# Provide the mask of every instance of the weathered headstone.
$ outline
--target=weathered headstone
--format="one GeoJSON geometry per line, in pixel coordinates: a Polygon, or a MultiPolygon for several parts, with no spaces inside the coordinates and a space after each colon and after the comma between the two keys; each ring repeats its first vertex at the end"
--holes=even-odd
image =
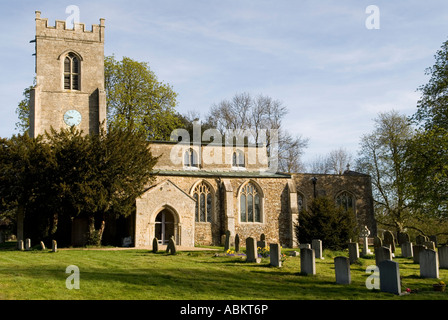
{"type": "Polygon", "coordinates": [[[438,278],[439,276],[439,263],[436,251],[431,249],[425,249],[421,251],[420,252],[420,276],[423,278],[438,278]]]}
{"type": "Polygon", "coordinates": [[[400,278],[399,265],[397,262],[390,260],[383,260],[378,264],[380,275],[380,289],[381,291],[395,294],[400,295],[401,293],[401,283],[400,278]]]}
{"type": "Polygon", "coordinates": [[[52,240],[52,252],[57,252],[57,242],[56,240],[52,240]]]}
{"type": "Polygon", "coordinates": [[[270,265],[277,267],[281,267],[282,266],[281,257],[281,252],[280,245],[276,243],[271,243],[270,246],[270,265]]]}
{"type": "Polygon", "coordinates": [[[266,247],[266,238],[264,233],[263,232],[260,236],[260,241],[257,241],[257,247],[261,248],[262,249],[266,247]]]}
{"type": "Polygon", "coordinates": [[[41,250],[46,250],[46,249],[45,245],[43,241],[40,242],[41,250]]]}
{"type": "Polygon", "coordinates": [[[429,240],[434,242],[436,249],[438,246],[438,240],[436,235],[431,235],[430,237],[429,235],[429,240]]]}
{"type": "Polygon", "coordinates": [[[404,232],[398,232],[397,237],[398,244],[401,245],[404,243],[406,243],[410,242],[410,238],[408,234],[404,232]]]}
{"type": "Polygon", "coordinates": [[[314,250],[312,249],[311,249],[304,248],[300,250],[301,273],[307,275],[311,274],[312,275],[316,275],[315,258],[314,250]]]}
{"type": "Polygon", "coordinates": [[[262,259],[258,258],[258,254],[256,242],[254,238],[253,237],[249,237],[247,238],[246,239],[246,262],[251,262],[260,263],[262,259]]]}
{"type": "Polygon", "coordinates": [[[412,258],[413,256],[413,244],[410,242],[405,242],[401,244],[402,252],[402,256],[405,258],[412,258]]]}
{"type": "Polygon", "coordinates": [[[235,252],[239,252],[240,250],[240,239],[238,234],[236,234],[235,237],[235,252]]]}
{"type": "Polygon", "coordinates": [[[381,238],[377,236],[374,236],[374,248],[378,248],[383,246],[383,243],[381,238]]]}
{"type": "Polygon", "coordinates": [[[438,248],[439,266],[439,268],[444,269],[448,269],[448,246],[446,245],[438,248]]]}
{"type": "Polygon", "coordinates": [[[436,250],[436,247],[434,242],[432,241],[427,241],[422,244],[428,248],[426,249],[436,250]]]}
{"type": "Polygon", "coordinates": [[[335,273],[336,279],[336,283],[341,284],[350,284],[351,282],[350,261],[350,259],[346,257],[340,256],[334,258],[335,273]]]}
{"type": "Polygon", "coordinates": [[[132,236],[127,236],[129,237],[124,237],[122,240],[122,247],[130,247],[132,243],[132,236]]]}
{"type": "Polygon", "coordinates": [[[415,263],[419,263],[420,259],[420,252],[427,248],[426,247],[426,246],[419,244],[415,244],[417,245],[413,245],[413,262],[415,263]]]}
{"type": "Polygon", "coordinates": [[[169,239],[169,241],[167,247],[166,252],[168,252],[172,255],[175,255],[177,252],[176,244],[175,243],[174,236],[171,236],[169,239]]]}
{"type": "Polygon", "coordinates": [[[356,262],[359,258],[359,247],[357,242],[350,242],[349,244],[348,242],[349,258],[350,264],[352,264],[356,262]]]}
{"type": "Polygon", "coordinates": [[[159,249],[158,243],[158,239],[155,237],[153,240],[152,245],[152,249],[153,253],[157,253],[159,249]]]}
{"type": "Polygon", "coordinates": [[[362,254],[364,256],[372,254],[368,247],[368,236],[370,235],[370,231],[367,226],[364,226],[364,227],[361,231],[360,235],[363,240],[363,243],[362,254]]]}
{"type": "Polygon", "coordinates": [[[419,234],[421,235],[417,235],[416,238],[416,244],[419,245],[423,245],[424,243],[425,242],[429,240],[426,236],[419,234]]]}
{"type": "Polygon", "coordinates": [[[392,254],[393,253],[395,252],[395,239],[393,233],[387,230],[387,231],[384,232],[384,237],[383,246],[390,246],[392,254]]]}
{"type": "Polygon", "coordinates": [[[24,244],[23,240],[18,240],[17,244],[18,246],[18,250],[23,251],[24,249],[24,244]]]}
{"type": "Polygon", "coordinates": [[[230,238],[231,234],[229,230],[227,230],[225,234],[225,241],[224,250],[226,251],[230,249],[230,238]]]}
{"type": "Polygon", "coordinates": [[[383,247],[377,248],[375,250],[375,258],[376,264],[378,267],[380,263],[385,260],[392,260],[392,253],[389,247],[381,246],[383,247]]]}
{"type": "Polygon", "coordinates": [[[318,239],[313,239],[312,241],[311,248],[314,250],[315,254],[315,258],[318,259],[325,259],[323,258],[322,249],[322,241],[318,239]]]}
{"type": "Polygon", "coordinates": [[[25,241],[25,250],[27,251],[31,250],[31,239],[29,238],[28,237],[25,241]]]}
{"type": "Polygon", "coordinates": [[[311,244],[305,243],[303,243],[299,245],[299,249],[303,249],[305,248],[307,249],[311,249],[311,244]]]}

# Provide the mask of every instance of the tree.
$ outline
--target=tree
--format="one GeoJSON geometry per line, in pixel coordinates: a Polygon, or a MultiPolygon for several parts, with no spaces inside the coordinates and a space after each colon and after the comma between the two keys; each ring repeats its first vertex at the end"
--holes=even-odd
{"type": "Polygon", "coordinates": [[[152,140],[168,140],[172,131],[179,126],[180,122],[174,111],[177,95],[169,85],[158,81],[156,75],[150,69],[147,63],[143,62],[138,62],[127,57],[123,57],[122,61],[117,61],[114,56],[109,56],[105,58],[105,84],[107,104],[107,116],[108,122],[114,127],[119,127],[123,128],[132,125],[135,129],[145,132],[148,138],[152,140]]]}
{"type": "Polygon", "coordinates": [[[206,122],[210,127],[217,128],[225,138],[234,138],[229,133],[242,137],[246,137],[245,143],[252,143],[256,145],[264,144],[268,151],[268,157],[273,153],[273,148],[277,147],[278,157],[278,171],[292,172],[296,170],[301,171],[303,166],[300,158],[308,144],[308,139],[298,136],[293,136],[283,128],[282,121],[288,112],[286,107],[279,101],[267,96],[260,95],[253,97],[247,93],[241,93],[233,96],[232,100],[224,100],[212,106],[208,114],[206,122]],[[245,136],[248,131],[252,132],[249,137],[245,136]],[[273,145],[277,141],[277,146],[273,145]]]}
{"type": "Polygon", "coordinates": [[[412,137],[413,131],[409,121],[406,116],[402,115],[395,111],[384,113],[380,113],[375,120],[375,130],[371,133],[363,135],[361,139],[361,146],[357,163],[357,170],[370,175],[372,179],[373,195],[376,215],[378,222],[386,226],[393,226],[397,231],[402,232],[405,227],[412,227],[409,223],[410,214],[409,207],[409,185],[408,178],[410,174],[406,164],[406,149],[407,143],[412,137]]]}
{"type": "Polygon", "coordinates": [[[299,243],[310,243],[314,239],[318,239],[322,240],[323,246],[333,250],[339,250],[345,248],[350,239],[356,239],[359,233],[355,216],[352,210],[345,211],[342,207],[337,206],[333,199],[326,197],[316,197],[311,203],[306,210],[299,215],[299,224],[296,226],[299,243]]]}
{"type": "Polygon", "coordinates": [[[23,92],[23,98],[19,103],[18,107],[16,109],[16,113],[18,117],[18,122],[16,122],[16,129],[20,132],[25,132],[29,129],[30,125],[29,115],[30,111],[30,93],[33,86],[31,86],[26,88],[23,92]]]}
{"type": "Polygon", "coordinates": [[[325,156],[319,155],[313,160],[308,164],[309,171],[313,173],[328,174],[335,174],[342,175],[350,164],[352,160],[352,155],[344,148],[340,147],[331,151],[325,156]]]}

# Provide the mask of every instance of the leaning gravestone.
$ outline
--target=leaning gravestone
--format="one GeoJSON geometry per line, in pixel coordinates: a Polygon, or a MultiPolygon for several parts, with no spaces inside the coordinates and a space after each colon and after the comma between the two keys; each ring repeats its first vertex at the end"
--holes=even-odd
{"type": "Polygon", "coordinates": [[[316,273],[315,260],[315,254],[313,249],[310,249],[304,248],[300,250],[300,255],[301,273],[307,275],[312,274],[310,275],[315,275],[316,273]]]}
{"type": "Polygon", "coordinates": [[[408,234],[404,232],[398,232],[397,237],[398,244],[401,245],[404,243],[410,242],[410,238],[408,234]]]}
{"type": "Polygon", "coordinates": [[[380,237],[376,236],[374,238],[374,248],[382,247],[383,245],[382,239],[380,237]]]}
{"type": "Polygon", "coordinates": [[[224,250],[226,251],[230,249],[230,238],[231,234],[229,230],[227,230],[225,234],[225,241],[224,250]]]}
{"type": "Polygon", "coordinates": [[[416,240],[416,244],[420,245],[424,245],[424,241],[425,242],[429,240],[428,237],[427,237],[423,235],[417,235],[416,240]]]}
{"type": "Polygon", "coordinates": [[[410,242],[405,242],[401,244],[402,252],[402,256],[405,258],[412,258],[413,256],[413,244],[410,242]]]}
{"type": "Polygon", "coordinates": [[[235,237],[235,252],[239,252],[240,250],[240,239],[238,234],[236,234],[235,237]]]}
{"type": "Polygon", "coordinates": [[[420,276],[423,278],[438,278],[439,276],[439,263],[436,251],[431,249],[425,249],[421,251],[420,252],[420,276]]]}
{"type": "Polygon", "coordinates": [[[445,246],[439,247],[438,250],[439,264],[439,268],[444,269],[448,269],[448,247],[446,244],[445,246]]]}
{"type": "Polygon", "coordinates": [[[31,239],[27,238],[25,241],[25,249],[26,251],[30,251],[31,249],[31,239]]]}
{"type": "Polygon", "coordinates": [[[52,240],[52,252],[57,252],[57,244],[56,240],[52,240]]]}
{"type": "Polygon", "coordinates": [[[318,239],[313,239],[312,241],[311,248],[314,250],[315,254],[315,258],[318,259],[324,259],[322,253],[322,241],[318,239]]]}
{"type": "Polygon", "coordinates": [[[438,246],[438,240],[436,235],[431,235],[430,237],[429,235],[429,240],[434,242],[436,249],[438,246]]]}
{"type": "Polygon", "coordinates": [[[262,248],[260,249],[264,249],[266,246],[266,238],[264,233],[263,232],[260,236],[260,241],[257,242],[257,247],[262,248]]]}
{"type": "Polygon", "coordinates": [[[399,265],[397,262],[390,260],[383,260],[378,265],[380,276],[380,289],[381,291],[395,294],[400,295],[401,293],[401,283],[400,278],[399,265]]]}
{"type": "Polygon", "coordinates": [[[270,265],[274,266],[275,267],[281,267],[282,265],[281,258],[281,254],[280,245],[275,243],[271,243],[270,246],[270,265]]]}
{"type": "Polygon", "coordinates": [[[153,253],[157,253],[159,249],[158,246],[158,239],[155,237],[153,240],[152,245],[152,249],[153,253]]]}
{"type": "Polygon", "coordinates": [[[427,241],[422,244],[427,247],[427,248],[432,250],[436,250],[436,247],[434,242],[432,241],[427,241]]]}
{"type": "Polygon", "coordinates": [[[255,239],[252,237],[248,237],[246,240],[246,262],[251,262],[260,263],[262,259],[258,258],[258,253],[255,239]]]}
{"type": "Polygon", "coordinates": [[[359,258],[359,248],[358,243],[354,242],[350,242],[349,244],[348,242],[349,258],[350,264],[352,264],[356,262],[359,258]]]}
{"type": "Polygon", "coordinates": [[[41,248],[41,250],[46,250],[46,249],[45,245],[43,241],[40,242],[41,248]]]}
{"type": "Polygon", "coordinates": [[[375,258],[376,264],[378,267],[380,263],[385,260],[392,260],[392,253],[390,249],[390,247],[388,247],[382,246],[384,247],[376,248],[375,251],[375,258]]]}
{"type": "Polygon", "coordinates": [[[350,284],[351,282],[350,263],[350,259],[346,257],[340,256],[334,258],[335,273],[336,279],[336,283],[341,284],[350,284]]]}
{"type": "Polygon", "coordinates": [[[175,255],[177,252],[177,250],[174,238],[172,235],[169,240],[168,245],[166,251],[167,253],[168,251],[171,255],[175,255]]]}
{"type": "Polygon", "coordinates": [[[23,251],[24,249],[24,244],[23,240],[18,240],[17,244],[18,246],[18,250],[23,251]]]}

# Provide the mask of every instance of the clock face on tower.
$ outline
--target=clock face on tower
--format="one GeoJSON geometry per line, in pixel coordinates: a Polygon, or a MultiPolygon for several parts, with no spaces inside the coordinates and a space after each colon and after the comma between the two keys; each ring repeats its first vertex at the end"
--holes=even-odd
{"type": "Polygon", "coordinates": [[[65,123],[69,126],[76,126],[80,124],[82,117],[80,113],[76,110],[73,109],[66,111],[63,117],[65,123]]]}

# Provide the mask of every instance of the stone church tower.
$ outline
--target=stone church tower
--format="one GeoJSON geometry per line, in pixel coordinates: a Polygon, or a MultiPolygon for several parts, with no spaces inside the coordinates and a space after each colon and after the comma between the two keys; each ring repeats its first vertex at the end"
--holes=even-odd
{"type": "Polygon", "coordinates": [[[30,94],[30,136],[35,137],[48,131],[52,127],[57,130],[75,126],[86,134],[93,134],[99,132],[101,122],[106,119],[106,101],[104,87],[104,19],[100,19],[100,25],[93,25],[90,31],[85,29],[85,25],[81,23],[74,23],[74,29],[68,29],[65,21],[56,20],[55,26],[48,26],[48,20],[40,17],[40,12],[36,11],[35,21],[36,25],[35,46],[36,72],[36,84],[30,94]]]}

